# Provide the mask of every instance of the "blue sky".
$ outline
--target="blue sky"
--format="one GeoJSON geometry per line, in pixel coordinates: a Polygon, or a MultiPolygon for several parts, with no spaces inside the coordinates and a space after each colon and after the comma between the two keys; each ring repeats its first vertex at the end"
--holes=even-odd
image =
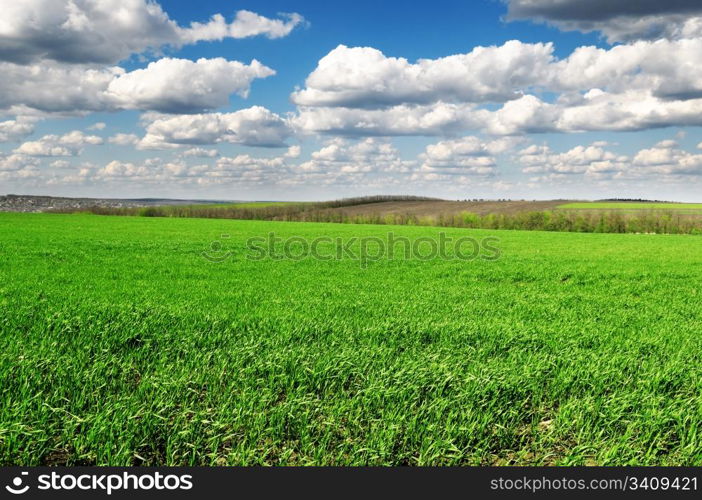
{"type": "Polygon", "coordinates": [[[20,4],[0,0],[6,19],[0,23],[0,69],[6,77],[0,84],[0,192],[77,196],[176,197],[195,199],[326,199],[367,194],[398,193],[457,198],[505,198],[528,199],[625,197],[698,201],[702,179],[702,7],[699,2],[682,0],[667,6],[645,0],[637,4],[618,0],[593,0],[585,10],[576,0],[499,0],[407,2],[400,8],[390,2],[275,2],[104,0],[29,0],[20,4]]]}

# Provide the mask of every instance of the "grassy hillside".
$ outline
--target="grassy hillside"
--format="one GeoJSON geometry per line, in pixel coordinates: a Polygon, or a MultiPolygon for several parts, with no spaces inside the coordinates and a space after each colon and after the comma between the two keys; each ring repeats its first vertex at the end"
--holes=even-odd
{"type": "MultiPolygon", "coordinates": [[[[591,234],[444,229],[448,236],[499,237],[500,259],[381,259],[362,266],[355,259],[247,260],[246,239],[274,232],[280,237],[385,237],[389,231],[412,240],[439,236],[440,228],[77,215],[0,214],[0,464],[63,464],[671,464],[702,465],[702,256],[699,237],[687,236],[591,234]],[[203,251],[229,256],[219,263],[203,258],[203,251]]],[[[324,241],[319,248],[333,253],[335,242],[324,241]]]]}

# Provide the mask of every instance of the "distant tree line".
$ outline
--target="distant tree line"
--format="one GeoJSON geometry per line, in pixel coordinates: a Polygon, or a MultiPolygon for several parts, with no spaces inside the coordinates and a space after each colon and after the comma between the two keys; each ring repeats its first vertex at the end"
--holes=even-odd
{"type": "MultiPolygon", "coordinates": [[[[353,198],[324,202],[315,202],[263,205],[259,207],[249,204],[245,206],[229,205],[196,205],[110,208],[106,207],[92,207],[77,211],[101,215],[115,215],[153,217],[213,218],[283,221],[300,221],[357,224],[378,224],[428,226],[491,229],[531,230],[596,233],[702,234],[702,217],[668,210],[650,210],[633,212],[572,210],[532,211],[509,214],[495,214],[479,215],[471,212],[451,213],[438,213],[430,215],[417,215],[398,212],[394,213],[349,214],[333,209],[373,203],[396,201],[437,201],[437,199],[408,196],[375,196],[353,198]]],[[[76,211],[56,210],[63,213],[76,211]]]]}
{"type": "Polygon", "coordinates": [[[608,198],[596,201],[603,202],[627,202],[648,203],[677,203],[675,202],[660,200],[653,200],[637,198],[608,198]]]}
{"type": "Polygon", "coordinates": [[[672,212],[646,212],[637,214],[614,212],[601,213],[569,211],[534,211],[511,214],[494,214],[480,215],[468,212],[453,214],[440,214],[428,216],[420,216],[405,214],[394,214],[346,215],[340,212],[321,212],[314,211],[304,213],[303,221],[367,224],[411,225],[487,229],[531,230],[593,233],[638,233],[661,234],[702,234],[702,217],[676,214],[672,212]]]}

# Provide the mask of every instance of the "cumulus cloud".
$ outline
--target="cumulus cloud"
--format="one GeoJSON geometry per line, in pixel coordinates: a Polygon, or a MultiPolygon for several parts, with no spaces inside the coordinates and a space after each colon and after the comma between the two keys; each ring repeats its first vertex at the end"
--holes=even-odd
{"type": "Polygon", "coordinates": [[[560,106],[558,124],[555,131],[581,131],[596,130],[629,131],[650,129],[671,126],[691,126],[702,125],[702,99],[680,100],[671,100],[658,98],[645,91],[630,91],[619,94],[600,92],[592,93],[579,103],[560,106]]]}
{"type": "Polygon", "coordinates": [[[87,111],[107,111],[116,109],[104,93],[112,80],[124,73],[123,69],[116,67],[98,69],[79,65],[66,65],[48,61],[40,64],[24,65],[0,62],[0,72],[3,76],[0,80],[0,109],[8,109],[19,106],[50,113],[77,113],[87,111]]]}
{"type": "Polygon", "coordinates": [[[702,97],[702,38],[671,41],[659,40],[654,42],[642,41],[616,46],[606,50],[591,46],[580,47],[576,49],[566,58],[551,65],[549,74],[543,75],[547,81],[546,89],[557,91],[588,91],[592,89],[600,89],[612,93],[621,93],[632,90],[643,91],[665,99],[692,99],[702,97]]]}
{"type": "Polygon", "coordinates": [[[673,100],[656,97],[645,91],[630,91],[619,94],[612,94],[596,89],[583,95],[578,94],[575,98],[549,103],[533,95],[527,95],[507,103],[493,111],[477,107],[471,104],[449,104],[440,102],[432,105],[417,106],[401,105],[385,109],[373,110],[323,107],[317,108],[301,108],[291,122],[301,133],[315,133],[348,136],[393,136],[412,135],[435,136],[458,135],[467,130],[476,130],[495,135],[518,135],[532,133],[602,131],[634,131],[671,126],[702,126],[702,99],[684,100],[673,100]]]}
{"type": "Polygon", "coordinates": [[[219,152],[215,149],[210,149],[198,147],[194,148],[190,148],[182,153],[184,157],[213,158],[219,156],[219,152]]]}
{"type": "Polygon", "coordinates": [[[216,165],[217,169],[232,170],[236,170],[243,166],[275,167],[278,167],[284,165],[284,157],[282,156],[257,158],[247,154],[244,154],[233,157],[223,157],[217,160],[216,165]]]}
{"type": "Polygon", "coordinates": [[[146,68],[123,74],[111,81],[106,90],[107,97],[118,107],[124,109],[146,109],[174,113],[199,112],[228,104],[230,95],[235,93],[247,98],[251,82],[256,78],[265,78],[276,73],[254,59],[249,66],[236,61],[228,61],[223,58],[207,59],[199,59],[195,62],[183,59],[164,58],[149,64],[146,68]]]}
{"type": "Polygon", "coordinates": [[[14,142],[22,139],[33,133],[35,120],[21,117],[19,117],[13,120],[8,120],[0,122],[0,143],[5,142],[14,142]]]}
{"type": "Polygon", "coordinates": [[[641,41],[604,50],[596,47],[579,47],[564,59],[555,58],[552,45],[509,42],[499,47],[477,48],[467,54],[434,60],[423,60],[413,64],[403,59],[388,58],[375,49],[339,47],[323,58],[307,80],[307,87],[294,93],[291,98],[298,104],[298,114],[293,121],[300,131],[342,135],[457,135],[467,130],[480,130],[495,134],[515,134],[557,131],[612,130],[635,130],[666,126],[702,124],[699,111],[702,97],[702,39],[641,41]],[[504,100],[501,108],[485,107],[493,100],[504,100]]]}
{"type": "Polygon", "coordinates": [[[696,153],[692,153],[682,150],[675,141],[669,140],[667,141],[662,141],[650,148],[641,150],[635,155],[632,162],[634,166],[639,168],[648,173],[654,173],[665,176],[702,176],[702,154],[696,153]]]}
{"type": "Polygon", "coordinates": [[[459,104],[438,102],[430,105],[399,105],[381,109],[367,109],[339,107],[301,107],[291,122],[300,133],[316,133],[349,136],[358,136],[445,135],[456,135],[467,129],[480,129],[490,114],[487,110],[480,110],[471,104],[459,104]]]}
{"type": "Polygon", "coordinates": [[[292,159],[300,157],[302,151],[301,146],[297,145],[293,145],[289,147],[284,156],[287,158],[291,158],[292,159]]]}
{"type": "Polygon", "coordinates": [[[697,0],[673,0],[665,2],[658,0],[590,0],[586,2],[579,0],[505,0],[508,4],[508,20],[529,19],[550,23],[564,30],[575,30],[583,32],[601,31],[610,42],[627,41],[635,39],[686,38],[702,35],[702,4],[697,0]]]}
{"type": "Polygon", "coordinates": [[[497,162],[496,155],[502,154],[514,147],[521,139],[504,138],[490,141],[486,141],[474,136],[468,136],[457,139],[447,140],[428,145],[423,153],[418,157],[422,160],[421,171],[427,172],[457,175],[467,175],[490,176],[496,173],[497,162]]]}
{"type": "MultiPolygon", "coordinates": [[[[211,182],[207,179],[219,177],[232,177],[232,175],[222,176],[222,169],[215,163],[206,163],[191,165],[181,159],[170,161],[157,157],[153,157],[140,162],[128,162],[117,160],[111,161],[102,167],[91,168],[84,171],[83,177],[87,182],[117,183],[121,182],[132,183],[137,182],[141,184],[161,184],[166,183],[170,185],[178,184],[190,186],[223,183],[221,182],[211,182]]],[[[72,181],[73,178],[69,176],[67,180],[72,181]]]]}
{"type": "Polygon", "coordinates": [[[304,161],[296,160],[300,153],[299,146],[293,146],[276,155],[258,157],[248,154],[221,157],[212,155],[204,148],[191,148],[191,153],[179,155],[173,159],[151,158],[141,161],[112,160],[101,166],[86,164],[75,166],[64,160],[53,161],[48,167],[40,166],[40,159],[20,152],[0,156],[0,179],[16,181],[34,179],[49,185],[81,184],[86,185],[132,185],[137,181],[140,185],[225,186],[265,185],[270,186],[342,186],[348,189],[401,189],[410,183],[416,188],[441,184],[450,192],[462,192],[466,189],[497,192],[501,189],[512,189],[514,184],[504,180],[501,171],[505,161],[515,162],[528,177],[529,186],[537,186],[556,182],[560,185],[576,185],[587,181],[610,187],[620,183],[652,182],[684,185],[698,181],[702,173],[702,153],[685,152],[675,140],[666,140],[630,155],[620,154],[613,150],[616,145],[603,141],[574,147],[564,152],[555,151],[545,144],[534,144],[514,151],[523,139],[514,138],[486,139],[474,135],[432,143],[415,159],[404,159],[399,151],[389,140],[380,138],[353,139],[331,138],[304,161]]]}
{"type": "Polygon", "coordinates": [[[152,110],[168,113],[195,113],[227,105],[232,94],[247,97],[252,80],[276,74],[273,70],[254,60],[249,64],[217,58],[193,61],[166,57],[151,63],[145,68],[128,72],[114,64],[135,54],[160,54],[160,48],[223,38],[243,38],[260,35],[275,38],[286,36],[305,20],[298,14],[285,14],[279,19],[271,19],[249,11],[239,11],[230,24],[218,13],[207,23],[194,23],[189,27],[178,26],[157,2],[149,0],[29,0],[21,2],[0,0],[0,74],[0,110],[13,115],[18,109],[55,114],[82,114],[95,111],[152,110]]]}
{"type": "Polygon", "coordinates": [[[702,176],[702,154],[691,153],[681,149],[676,141],[666,140],[658,143],[652,147],[640,150],[632,156],[618,154],[607,149],[607,145],[600,143],[594,143],[588,146],[577,146],[565,152],[555,152],[547,145],[532,145],[519,151],[515,158],[522,167],[522,172],[532,176],[531,181],[537,181],[590,178],[595,179],[612,179],[627,180],[648,178],[664,182],[676,181],[683,182],[685,177],[694,176],[702,176]]]}
{"type": "Polygon", "coordinates": [[[270,19],[248,11],[239,11],[233,21],[227,24],[223,16],[217,13],[208,23],[194,23],[189,27],[182,27],[172,20],[157,2],[146,0],[24,0],[20,2],[12,0],[1,0],[0,7],[3,13],[0,23],[0,60],[23,63],[45,59],[68,63],[87,63],[114,64],[134,54],[160,50],[164,46],[180,46],[204,40],[220,40],[224,38],[243,38],[261,35],[277,38],[287,35],[305,20],[298,14],[283,15],[283,19],[270,19]]]}
{"type": "Polygon", "coordinates": [[[165,58],[149,64],[146,68],[127,72],[118,67],[96,69],[84,66],[47,63],[26,66],[9,63],[0,63],[3,78],[0,82],[0,108],[22,105],[47,112],[115,111],[125,109],[154,110],[169,113],[199,112],[228,104],[230,94],[236,94],[247,97],[252,80],[272,76],[276,72],[254,60],[248,65],[237,61],[229,61],[222,58],[190,60],[165,58]]]}
{"type": "Polygon", "coordinates": [[[121,146],[132,146],[137,145],[140,139],[136,134],[118,133],[108,138],[108,143],[121,146]]]}
{"type": "Polygon", "coordinates": [[[329,141],[320,149],[312,153],[310,159],[298,165],[295,169],[295,174],[284,180],[285,184],[303,184],[310,183],[326,185],[362,186],[366,189],[370,186],[382,186],[386,189],[390,186],[407,181],[416,164],[415,160],[404,160],[398,149],[387,140],[376,138],[368,138],[361,140],[351,140],[336,138],[329,141]]]}
{"type": "MultiPolygon", "coordinates": [[[[230,184],[234,182],[238,184],[250,184],[275,183],[294,175],[291,165],[287,164],[287,157],[283,155],[268,157],[256,157],[245,154],[231,157],[222,157],[213,162],[190,165],[183,158],[172,161],[168,161],[158,157],[150,158],[138,163],[114,160],[101,167],[82,170],[81,179],[90,182],[119,182],[162,183],[200,186],[230,184]]],[[[77,178],[73,175],[64,176],[64,182],[75,182],[77,178]]]]}
{"type": "Polygon", "coordinates": [[[337,106],[361,108],[377,108],[400,104],[425,104],[439,101],[448,102],[502,102],[519,97],[520,92],[539,82],[536,76],[545,73],[554,56],[552,44],[529,44],[514,40],[500,46],[477,47],[467,54],[460,54],[437,59],[421,59],[413,64],[403,58],[388,57],[378,50],[370,47],[359,47],[351,48],[340,45],[320,60],[317,67],[306,79],[306,88],[293,93],[292,101],[301,106],[337,106]]]}
{"type": "Polygon", "coordinates": [[[317,67],[306,79],[306,88],[292,93],[292,101],[302,107],[335,107],[380,109],[401,104],[423,105],[437,102],[452,103],[474,103],[503,102],[518,99],[531,90],[559,91],[588,90],[594,87],[618,89],[628,89],[635,85],[640,88],[649,88],[654,85],[672,84],[681,80],[697,84],[701,75],[693,70],[693,74],[687,75],[681,64],[699,57],[700,41],[686,41],[671,43],[641,43],[604,50],[593,47],[579,47],[568,57],[559,61],[554,55],[553,44],[531,44],[513,40],[500,46],[476,47],[471,52],[432,60],[422,59],[413,64],[403,58],[392,58],[373,48],[339,46],[320,60],[317,67]]]}
{"type": "Polygon", "coordinates": [[[72,165],[70,161],[64,160],[55,160],[49,164],[50,167],[58,169],[63,169],[70,168],[72,165]]]}
{"type": "Polygon", "coordinates": [[[212,40],[221,40],[225,38],[245,38],[262,35],[272,39],[284,37],[290,34],[296,26],[307,24],[302,16],[296,13],[286,14],[281,14],[282,19],[270,19],[250,11],[239,10],[231,23],[227,23],[224,17],[220,14],[213,15],[209,22],[205,23],[192,22],[189,29],[179,31],[184,42],[193,43],[197,41],[212,40]]]}
{"type": "Polygon", "coordinates": [[[28,168],[36,167],[39,163],[38,159],[19,153],[14,153],[8,155],[0,154],[0,171],[8,172],[9,171],[19,171],[28,168]]]}
{"type": "Polygon", "coordinates": [[[524,173],[531,174],[546,174],[552,176],[579,174],[594,176],[611,174],[625,170],[630,165],[630,159],[624,155],[618,155],[599,146],[594,145],[586,146],[577,146],[563,153],[557,153],[553,151],[547,145],[532,145],[518,152],[518,161],[522,164],[524,173]]]}
{"type": "Polygon", "coordinates": [[[201,145],[227,143],[267,147],[285,147],[284,141],[292,134],[286,120],[265,108],[258,106],[249,108],[229,113],[216,113],[174,116],[157,118],[146,126],[146,134],[138,145],[142,149],[163,149],[176,148],[183,145],[201,145]]]}
{"type": "Polygon", "coordinates": [[[55,134],[46,135],[35,141],[23,142],[13,153],[31,156],[75,156],[80,154],[86,145],[100,145],[104,142],[102,138],[94,135],[87,135],[80,131],[76,130],[60,136],[55,134]]]}
{"type": "Polygon", "coordinates": [[[112,160],[102,168],[95,172],[94,176],[97,178],[106,179],[110,179],[130,177],[155,177],[155,173],[153,168],[151,168],[154,164],[152,160],[148,160],[142,165],[137,165],[133,163],[116,160],[112,160]]]}

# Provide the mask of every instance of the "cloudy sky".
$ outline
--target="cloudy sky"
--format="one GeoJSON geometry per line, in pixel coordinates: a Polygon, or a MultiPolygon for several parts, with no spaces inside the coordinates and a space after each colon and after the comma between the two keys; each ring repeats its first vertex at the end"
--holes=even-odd
{"type": "Polygon", "coordinates": [[[401,193],[456,198],[522,198],[526,199],[630,197],[702,202],[702,2],[698,0],[451,0],[392,2],[357,0],[353,2],[200,0],[196,2],[127,0],[0,0],[0,193],[127,197],[177,197],[193,199],[324,199],[360,195],[401,193]]]}

